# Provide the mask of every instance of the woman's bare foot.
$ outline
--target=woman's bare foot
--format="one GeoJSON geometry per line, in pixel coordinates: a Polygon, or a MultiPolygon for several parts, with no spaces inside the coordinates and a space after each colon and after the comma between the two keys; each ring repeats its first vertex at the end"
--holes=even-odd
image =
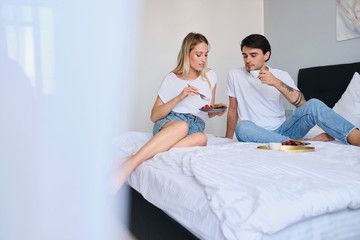
{"type": "Polygon", "coordinates": [[[328,134],[326,133],[322,133],[312,138],[306,139],[303,140],[310,141],[324,141],[322,142],[332,141],[336,139],[334,138],[328,134]]]}
{"type": "Polygon", "coordinates": [[[123,158],[117,159],[113,162],[113,169],[119,168],[119,167],[129,159],[132,157],[130,156],[128,156],[123,158]]]}
{"type": "Polygon", "coordinates": [[[119,166],[112,171],[108,179],[110,196],[111,195],[115,195],[116,193],[122,186],[123,185],[130,174],[132,170],[131,169],[131,165],[130,161],[131,157],[127,157],[127,159],[119,166]]]}

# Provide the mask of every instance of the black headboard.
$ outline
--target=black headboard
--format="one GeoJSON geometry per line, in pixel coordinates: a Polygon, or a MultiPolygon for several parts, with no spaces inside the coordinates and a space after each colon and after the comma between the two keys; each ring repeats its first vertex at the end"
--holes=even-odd
{"type": "Polygon", "coordinates": [[[335,105],[335,103],[339,100],[352,78],[355,72],[360,72],[360,62],[355,63],[332,65],[322,66],[306,68],[300,69],[298,75],[298,87],[305,97],[307,101],[312,98],[316,98],[321,100],[331,108],[335,105]]]}

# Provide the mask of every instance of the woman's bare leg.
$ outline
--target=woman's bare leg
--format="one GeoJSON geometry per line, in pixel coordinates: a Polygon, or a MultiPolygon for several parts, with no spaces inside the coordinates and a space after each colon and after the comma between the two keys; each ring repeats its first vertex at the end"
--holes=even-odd
{"type": "MultiPolygon", "coordinates": [[[[198,133],[195,133],[185,137],[175,144],[172,148],[192,147],[193,146],[206,146],[207,142],[207,138],[205,134],[200,132],[196,132],[198,133]]],[[[132,157],[133,156],[126,156],[126,157],[118,159],[116,159],[113,163],[113,167],[114,169],[118,168],[132,157]]]]}
{"type": "Polygon", "coordinates": [[[137,166],[145,160],[152,157],[158,153],[168,150],[181,140],[187,136],[188,130],[188,126],[186,122],[178,121],[172,121],[165,124],[161,130],[151,139],[134,155],[122,163],[120,167],[114,170],[110,177],[110,193],[115,194],[119,190],[130,174],[137,166]]]}
{"type": "Polygon", "coordinates": [[[207,137],[204,133],[198,132],[187,136],[174,145],[172,148],[190,147],[197,146],[206,146],[207,142],[207,137]]]}

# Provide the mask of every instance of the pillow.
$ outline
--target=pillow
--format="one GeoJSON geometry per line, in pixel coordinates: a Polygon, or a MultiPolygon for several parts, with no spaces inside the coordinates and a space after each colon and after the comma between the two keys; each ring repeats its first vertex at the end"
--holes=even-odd
{"type": "Polygon", "coordinates": [[[357,127],[360,127],[360,76],[358,72],[355,72],[351,81],[348,86],[346,90],[338,101],[333,108],[334,111],[343,117],[357,127]]]}

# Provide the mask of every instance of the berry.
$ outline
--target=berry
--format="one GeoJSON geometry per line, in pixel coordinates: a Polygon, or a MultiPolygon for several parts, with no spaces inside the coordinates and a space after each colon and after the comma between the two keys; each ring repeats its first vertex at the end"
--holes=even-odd
{"type": "Polygon", "coordinates": [[[205,110],[212,109],[209,105],[208,105],[206,105],[201,108],[205,110]]]}

